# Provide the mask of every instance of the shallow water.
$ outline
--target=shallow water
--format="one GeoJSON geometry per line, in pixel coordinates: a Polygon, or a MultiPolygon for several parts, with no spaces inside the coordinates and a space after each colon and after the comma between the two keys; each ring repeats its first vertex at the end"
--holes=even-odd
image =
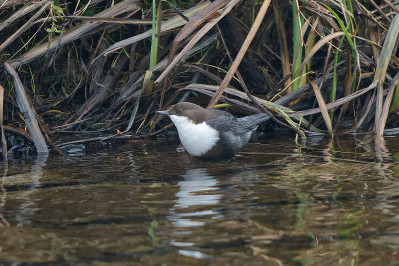
{"type": "Polygon", "coordinates": [[[384,144],[377,145],[369,135],[336,137],[332,143],[328,138],[314,137],[296,145],[293,137],[272,138],[251,143],[234,159],[221,162],[204,162],[192,159],[184,153],[176,153],[177,142],[159,141],[145,146],[134,142],[117,145],[105,145],[95,151],[79,153],[72,156],[17,160],[11,160],[2,166],[0,184],[0,263],[61,263],[80,265],[92,264],[181,265],[322,265],[399,265],[399,137],[387,137],[384,144]]]}

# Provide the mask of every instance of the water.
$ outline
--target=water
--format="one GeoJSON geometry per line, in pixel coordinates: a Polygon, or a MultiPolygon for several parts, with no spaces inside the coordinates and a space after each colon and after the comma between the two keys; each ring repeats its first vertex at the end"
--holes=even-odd
{"type": "Polygon", "coordinates": [[[78,152],[72,156],[17,160],[11,160],[1,168],[0,191],[0,264],[56,264],[60,263],[78,265],[98,264],[145,265],[381,265],[399,265],[399,144],[398,137],[386,137],[384,145],[378,145],[369,135],[337,137],[332,143],[328,138],[315,137],[297,145],[292,137],[281,137],[247,145],[243,152],[232,160],[221,162],[204,162],[190,159],[186,154],[176,152],[177,143],[162,141],[151,143],[144,147],[139,143],[128,143],[103,147],[95,151],[78,152]]]}

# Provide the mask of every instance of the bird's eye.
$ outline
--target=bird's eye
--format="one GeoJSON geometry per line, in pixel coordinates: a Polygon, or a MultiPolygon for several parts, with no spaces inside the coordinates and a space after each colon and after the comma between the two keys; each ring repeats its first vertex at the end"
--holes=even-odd
{"type": "Polygon", "coordinates": [[[177,113],[181,113],[182,112],[182,108],[178,107],[176,110],[177,113]]]}

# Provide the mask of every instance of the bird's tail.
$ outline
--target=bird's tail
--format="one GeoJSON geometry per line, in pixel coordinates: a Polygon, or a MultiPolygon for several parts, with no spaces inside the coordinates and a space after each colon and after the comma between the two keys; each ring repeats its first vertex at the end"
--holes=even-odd
{"type": "Polygon", "coordinates": [[[240,118],[241,121],[245,128],[249,129],[256,128],[259,124],[264,122],[270,119],[271,117],[270,115],[263,113],[259,113],[257,114],[256,114],[240,118]]]}

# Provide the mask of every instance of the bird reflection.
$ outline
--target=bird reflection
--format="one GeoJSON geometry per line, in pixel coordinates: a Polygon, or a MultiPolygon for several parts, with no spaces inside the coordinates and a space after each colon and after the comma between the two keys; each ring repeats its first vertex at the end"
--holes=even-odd
{"type": "Polygon", "coordinates": [[[202,216],[209,216],[212,218],[219,216],[219,213],[211,208],[204,208],[204,205],[215,205],[219,203],[222,196],[221,194],[208,193],[211,191],[215,191],[219,189],[217,186],[218,182],[214,177],[210,176],[206,173],[206,169],[191,169],[181,176],[185,179],[177,184],[180,188],[179,193],[176,193],[177,200],[174,206],[171,210],[171,215],[168,217],[173,223],[177,227],[201,226],[206,222],[191,219],[195,217],[199,218],[202,216]]]}
{"type": "MultiPolygon", "coordinates": [[[[176,195],[176,203],[170,211],[168,218],[176,228],[182,228],[182,231],[173,233],[176,237],[180,236],[184,239],[191,239],[187,236],[193,233],[189,231],[205,225],[207,220],[219,218],[223,216],[214,207],[218,205],[223,195],[216,193],[219,191],[218,180],[207,174],[206,169],[191,169],[181,176],[185,179],[177,184],[180,188],[176,195]]],[[[181,250],[178,253],[188,256],[199,258],[205,258],[209,256],[197,251],[181,250]]],[[[172,240],[170,244],[176,247],[185,247],[194,246],[194,243],[189,243],[184,241],[172,240]]]]}

